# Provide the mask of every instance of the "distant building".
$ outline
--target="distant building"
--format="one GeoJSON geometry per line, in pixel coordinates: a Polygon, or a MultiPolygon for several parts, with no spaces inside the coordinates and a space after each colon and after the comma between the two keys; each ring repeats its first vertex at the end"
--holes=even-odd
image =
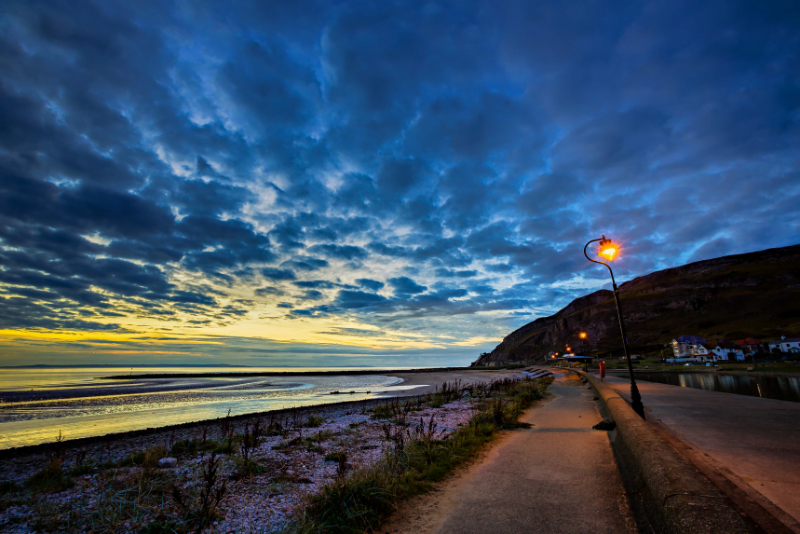
{"type": "Polygon", "coordinates": [[[740,361],[744,361],[745,357],[744,353],[740,346],[728,341],[718,339],[716,344],[714,344],[713,351],[714,352],[716,361],[734,361],[732,360],[740,361]]]}
{"type": "Polygon", "coordinates": [[[671,341],[675,360],[676,359],[680,359],[691,358],[695,356],[693,347],[698,344],[707,342],[707,340],[697,336],[683,335],[671,341]]]}
{"type": "Polygon", "coordinates": [[[714,350],[715,344],[704,342],[700,342],[702,343],[697,343],[691,346],[690,349],[696,360],[700,362],[715,361],[715,355],[714,350]]]}
{"type": "Polygon", "coordinates": [[[725,340],[719,339],[714,343],[709,342],[704,339],[697,336],[691,336],[685,335],[672,340],[672,345],[674,357],[667,360],[669,363],[700,362],[731,361],[735,360],[742,361],[746,358],[740,346],[725,340]]]}
{"type": "Polygon", "coordinates": [[[753,353],[762,352],[763,348],[761,342],[758,340],[750,337],[744,338],[746,339],[736,341],[736,344],[740,346],[745,353],[753,353]]]}
{"type": "Polygon", "coordinates": [[[781,340],[777,340],[768,342],[768,346],[771,353],[776,348],[782,352],[792,353],[796,353],[800,352],[800,338],[795,337],[789,338],[782,336],[781,340]]]}

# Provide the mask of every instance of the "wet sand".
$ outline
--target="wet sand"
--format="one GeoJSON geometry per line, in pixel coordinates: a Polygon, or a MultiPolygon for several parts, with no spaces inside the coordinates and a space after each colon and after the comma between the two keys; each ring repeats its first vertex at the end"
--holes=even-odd
{"type": "Polygon", "coordinates": [[[499,377],[519,376],[521,370],[477,370],[442,370],[428,371],[424,370],[404,371],[377,371],[345,373],[259,373],[250,375],[239,373],[228,375],[217,373],[205,375],[200,374],[172,375],[141,375],[130,378],[103,378],[109,382],[97,383],[90,386],[82,385],[39,388],[28,390],[0,391],[0,403],[80,399],[85,398],[175,392],[186,390],[211,389],[224,385],[229,387],[234,384],[228,380],[235,379],[245,385],[258,378],[264,378],[259,385],[263,387],[269,386],[270,378],[295,377],[298,381],[304,377],[377,375],[394,377],[402,379],[403,383],[394,385],[396,392],[381,392],[379,396],[395,396],[405,394],[425,394],[433,391],[436,386],[448,381],[461,380],[464,385],[493,380],[499,377]],[[403,391],[414,385],[414,391],[403,391]]]}
{"type": "MultiPolygon", "coordinates": [[[[93,386],[80,388],[63,387],[23,393],[32,395],[21,403],[36,408],[35,399],[45,397],[43,406],[70,403],[84,411],[59,417],[10,420],[0,424],[0,451],[12,448],[24,448],[51,441],[61,432],[70,440],[93,440],[109,434],[121,436],[136,431],[156,431],[160,428],[175,428],[211,420],[218,416],[223,416],[232,403],[222,400],[209,404],[182,404],[164,403],[149,405],[143,403],[141,409],[126,409],[108,413],[98,413],[87,410],[95,401],[104,402],[104,396],[123,406],[149,399],[150,395],[201,389],[207,391],[220,384],[222,378],[174,376],[170,378],[120,380],[102,384],[99,389],[93,386]]],[[[439,389],[444,382],[460,381],[461,386],[522,375],[521,370],[476,370],[392,371],[368,374],[403,380],[397,384],[377,387],[359,388],[355,391],[343,390],[337,395],[321,393],[300,401],[278,399],[268,407],[265,401],[256,400],[255,409],[233,409],[234,415],[243,416],[272,413],[283,408],[320,406],[344,402],[427,394],[439,389]]],[[[238,376],[228,383],[228,387],[241,381],[244,388],[247,381],[269,382],[271,378],[263,376],[244,377],[238,376]]],[[[293,375],[292,379],[302,383],[302,376],[293,375]]],[[[5,404],[5,409],[14,409],[15,404],[5,404]]],[[[16,396],[22,392],[11,392],[16,396]]]]}

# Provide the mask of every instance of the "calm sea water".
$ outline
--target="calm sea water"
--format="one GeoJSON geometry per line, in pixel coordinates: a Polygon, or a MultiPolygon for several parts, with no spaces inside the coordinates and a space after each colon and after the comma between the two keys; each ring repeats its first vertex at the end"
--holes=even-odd
{"type": "Polygon", "coordinates": [[[64,369],[0,369],[0,449],[53,441],[60,432],[68,439],[216,418],[227,414],[238,415],[277,409],[370,398],[381,392],[402,389],[401,379],[383,375],[216,377],[202,378],[180,377],[110,380],[102,378],[115,375],[154,373],[207,373],[312,371],[343,370],[338,369],[211,368],[134,368],[64,369]],[[330,395],[334,391],[341,391],[341,395],[330,395]]]}

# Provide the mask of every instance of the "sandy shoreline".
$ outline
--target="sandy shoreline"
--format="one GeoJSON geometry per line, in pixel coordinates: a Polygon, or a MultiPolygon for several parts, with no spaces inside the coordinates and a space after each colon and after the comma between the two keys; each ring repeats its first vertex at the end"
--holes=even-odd
{"type": "Polygon", "coordinates": [[[294,377],[311,376],[376,375],[384,375],[392,373],[431,373],[470,372],[483,370],[486,368],[462,367],[443,367],[438,368],[394,369],[348,369],[317,371],[238,371],[226,372],[222,371],[182,373],[149,373],[143,374],[113,375],[102,378],[108,380],[133,380],[145,378],[205,378],[228,377],[294,377]]]}
{"type": "MultiPolygon", "coordinates": [[[[520,376],[520,370],[483,370],[433,371],[392,371],[379,374],[401,379],[401,383],[386,387],[384,391],[374,393],[370,399],[353,401],[348,399],[348,392],[326,398],[325,402],[301,408],[283,408],[243,414],[231,414],[234,420],[244,420],[261,415],[289,413],[295,410],[311,411],[325,407],[334,407],[352,403],[373,402],[390,397],[412,396],[431,393],[444,382],[460,381],[463,386],[507,377],[520,376]]],[[[148,436],[162,432],[179,431],[208,425],[216,419],[207,419],[176,424],[155,426],[143,429],[109,433],[101,435],[71,439],[66,435],[65,445],[80,447],[142,436],[148,436]]],[[[48,443],[29,445],[0,449],[0,460],[39,453],[49,447],[48,443]]],[[[103,389],[103,395],[126,395],[129,391],[123,386],[103,389]]],[[[80,395],[69,399],[91,398],[80,395]]]]}
{"type": "Polygon", "coordinates": [[[451,369],[391,370],[304,372],[222,373],[157,373],[142,375],[97,377],[107,383],[96,383],[89,386],[65,386],[38,388],[27,390],[0,391],[0,406],[4,403],[49,401],[78,399],[110,396],[173,392],[187,389],[187,383],[191,382],[191,390],[211,389],[220,385],[222,380],[239,379],[244,380],[258,377],[275,378],[329,377],[344,376],[385,376],[400,377],[414,385],[433,384],[452,379],[446,376],[457,376],[466,381],[484,380],[501,372],[516,372],[512,370],[498,370],[488,371],[484,369],[455,368],[451,369]]]}
{"type": "MultiPolygon", "coordinates": [[[[188,494],[195,490],[208,452],[180,453],[179,444],[220,443],[227,424],[232,435],[241,435],[257,421],[262,428],[280,428],[280,432],[264,433],[252,455],[259,469],[245,478],[235,475],[241,467],[240,452],[220,455],[220,475],[229,488],[220,508],[225,512],[207,532],[268,532],[282,524],[296,511],[302,508],[305,499],[337,476],[338,464],[325,458],[331,453],[343,452],[347,458],[347,470],[374,464],[392,444],[387,435],[389,426],[405,423],[375,417],[374,408],[395,401],[385,397],[282,410],[97,437],[0,451],[0,477],[5,485],[15,485],[17,495],[30,495],[22,500],[20,496],[0,508],[0,529],[4,532],[26,533],[35,531],[34,525],[54,525],[47,531],[70,532],[138,532],[146,523],[176,516],[178,512],[169,494],[162,498],[142,498],[135,504],[119,504],[128,488],[142,487],[143,481],[155,488],[179,487],[188,494]],[[73,486],[56,492],[26,493],[32,475],[50,463],[54,457],[59,458],[64,472],[70,474],[73,486]],[[131,461],[146,451],[161,451],[160,455],[177,458],[176,464],[168,468],[146,468],[131,461]],[[110,501],[115,507],[129,511],[111,517],[107,508],[110,501]],[[97,528],[97,521],[106,521],[105,527],[97,528]],[[67,528],[65,521],[75,525],[67,528]]],[[[391,373],[404,381],[397,386],[415,386],[388,395],[409,397],[410,402],[419,403],[409,415],[409,425],[434,420],[437,436],[446,436],[467,422],[474,412],[474,399],[455,395],[443,404],[430,404],[429,397],[420,397],[447,382],[451,385],[460,380],[460,386],[522,375],[519,371],[485,371],[461,373],[391,373]]]]}

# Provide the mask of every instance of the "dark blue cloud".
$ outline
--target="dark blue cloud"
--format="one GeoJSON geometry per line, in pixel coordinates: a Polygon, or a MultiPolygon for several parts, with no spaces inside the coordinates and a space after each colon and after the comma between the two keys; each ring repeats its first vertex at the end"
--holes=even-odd
{"type": "Polygon", "coordinates": [[[343,320],[385,326],[426,335],[496,336],[593,288],[605,275],[582,259],[583,243],[604,233],[625,244],[617,269],[621,279],[692,260],[795,243],[800,232],[797,148],[800,144],[800,9],[792,2],[657,1],[652,3],[584,4],[578,10],[554,1],[403,3],[311,1],[230,5],[205,0],[191,9],[180,3],[6,2],[0,48],[0,253],[0,327],[124,331],[131,317],[156,317],[166,328],[231,326],[254,310],[271,321],[343,320]],[[503,311],[496,323],[476,314],[503,311]]]}
{"type": "Polygon", "coordinates": [[[379,281],[370,279],[363,278],[361,279],[357,279],[356,283],[362,287],[368,289],[372,291],[378,291],[383,288],[385,284],[379,281]]]}
{"type": "Polygon", "coordinates": [[[280,266],[288,269],[298,271],[315,271],[328,266],[329,262],[326,260],[310,257],[298,257],[297,259],[291,260],[284,263],[280,266]]]}
{"type": "Polygon", "coordinates": [[[334,301],[335,306],[346,310],[351,309],[367,308],[381,305],[388,300],[384,297],[376,294],[359,291],[345,290],[341,290],[334,301]]]}
{"type": "Polygon", "coordinates": [[[294,280],[296,277],[294,272],[285,269],[271,268],[265,268],[261,270],[261,272],[265,278],[275,281],[281,281],[294,280]]]}
{"type": "Polygon", "coordinates": [[[394,290],[395,294],[402,295],[411,295],[424,292],[427,288],[418,284],[408,277],[398,277],[387,280],[389,284],[394,290]]]}
{"type": "Polygon", "coordinates": [[[340,286],[340,284],[325,280],[305,280],[303,281],[297,281],[292,283],[297,287],[303,288],[324,289],[330,289],[335,288],[340,286]]]}

